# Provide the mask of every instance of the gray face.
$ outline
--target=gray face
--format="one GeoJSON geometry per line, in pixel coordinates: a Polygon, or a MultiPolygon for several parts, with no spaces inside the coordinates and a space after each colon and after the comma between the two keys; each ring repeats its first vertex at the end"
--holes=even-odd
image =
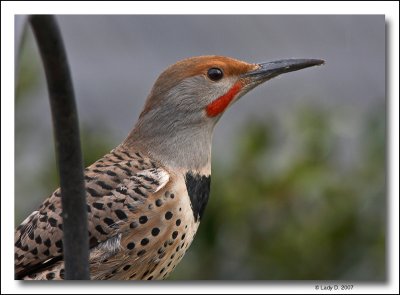
{"type": "Polygon", "coordinates": [[[168,91],[167,93],[154,111],[155,114],[160,115],[168,121],[179,121],[188,124],[206,124],[215,123],[215,120],[206,115],[205,108],[211,103],[228,92],[237,80],[237,78],[235,77],[224,78],[218,81],[212,81],[202,75],[190,77],[183,80],[176,86],[168,91]],[[174,118],[168,118],[169,114],[174,114],[174,118]]]}

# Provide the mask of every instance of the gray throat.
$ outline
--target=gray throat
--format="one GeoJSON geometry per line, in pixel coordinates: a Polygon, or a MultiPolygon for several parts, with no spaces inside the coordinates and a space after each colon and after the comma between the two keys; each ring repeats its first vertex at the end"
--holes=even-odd
{"type": "Polygon", "coordinates": [[[143,119],[142,117],[122,145],[129,149],[139,149],[147,153],[150,157],[159,162],[167,167],[202,172],[202,174],[210,174],[211,168],[211,147],[214,124],[202,122],[198,122],[198,124],[190,124],[185,120],[178,119],[169,121],[152,118],[146,115],[143,119]]]}

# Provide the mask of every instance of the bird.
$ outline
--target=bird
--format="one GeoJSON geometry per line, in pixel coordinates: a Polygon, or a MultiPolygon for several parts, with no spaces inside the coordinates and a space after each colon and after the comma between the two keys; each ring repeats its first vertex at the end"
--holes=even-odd
{"type": "MultiPolygon", "coordinates": [[[[211,170],[211,147],[214,127],[225,111],[245,94],[259,85],[279,75],[323,64],[323,59],[287,59],[262,63],[249,63],[225,56],[208,55],[184,59],[170,66],[158,77],[149,94],[136,124],[123,142],[84,170],[85,189],[87,198],[90,280],[145,280],[166,279],[181,260],[191,244],[201,221],[210,196],[211,170]]],[[[60,188],[58,188],[15,229],[15,278],[21,280],[65,280],[63,253],[63,225],[60,188]]]]}

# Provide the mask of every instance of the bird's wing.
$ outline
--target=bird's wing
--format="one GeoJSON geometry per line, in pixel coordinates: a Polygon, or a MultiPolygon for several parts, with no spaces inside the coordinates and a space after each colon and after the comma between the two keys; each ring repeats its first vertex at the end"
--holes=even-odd
{"type": "MultiPolygon", "coordinates": [[[[165,169],[159,168],[157,164],[138,153],[131,154],[124,151],[113,150],[112,152],[89,167],[85,169],[85,183],[86,187],[90,248],[94,248],[101,243],[124,232],[133,228],[132,222],[137,222],[140,217],[137,212],[141,212],[146,201],[164,187],[169,181],[170,175],[165,169]]],[[[63,247],[62,242],[63,233],[62,228],[63,222],[62,218],[61,197],[60,190],[58,189],[40,206],[39,211],[35,211],[18,226],[15,233],[15,259],[16,277],[20,278],[39,269],[46,267],[53,262],[62,260],[63,247]]]]}

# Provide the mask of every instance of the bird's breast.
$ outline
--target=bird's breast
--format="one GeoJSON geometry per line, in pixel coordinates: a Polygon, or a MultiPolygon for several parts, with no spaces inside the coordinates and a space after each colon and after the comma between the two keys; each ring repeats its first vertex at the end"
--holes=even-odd
{"type": "MultiPolygon", "coordinates": [[[[145,201],[141,215],[131,230],[122,235],[119,247],[120,251],[114,256],[99,263],[92,263],[92,273],[98,274],[91,279],[103,279],[126,280],[139,279],[143,280],[164,279],[173,271],[183,257],[190,246],[197,231],[205,204],[207,198],[199,183],[187,183],[184,176],[172,179],[167,186],[145,201]],[[109,269],[115,269],[113,274],[109,269]],[[200,192],[202,196],[196,195],[200,192]]],[[[193,179],[185,177],[190,182],[194,182],[197,177],[193,179]]]]}

